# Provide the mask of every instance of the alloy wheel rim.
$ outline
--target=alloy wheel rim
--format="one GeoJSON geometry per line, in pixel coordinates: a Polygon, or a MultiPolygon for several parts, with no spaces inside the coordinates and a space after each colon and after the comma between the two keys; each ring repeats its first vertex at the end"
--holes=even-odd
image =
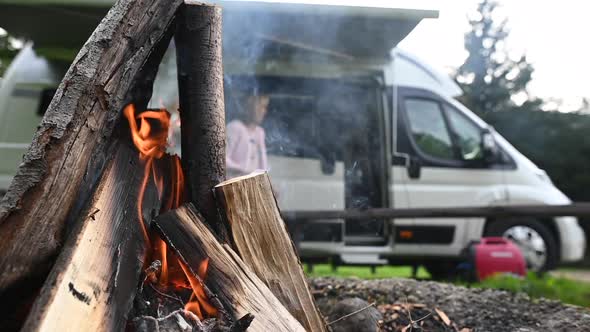
{"type": "Polygon", "coordinates": [[[527,265],[527,268],[534,271],[541,271],[547,260],[547,246],[542,236],[533,228],[526,226],[519,225],[517,226],[513,226],[507,229],[503,234],[504,237],[512,241],[517,245],[518,245],[523,255],[527,265]]]}

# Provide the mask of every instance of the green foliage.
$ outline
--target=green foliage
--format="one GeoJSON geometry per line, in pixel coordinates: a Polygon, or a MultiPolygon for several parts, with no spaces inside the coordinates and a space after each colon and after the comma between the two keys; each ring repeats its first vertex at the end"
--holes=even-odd
{"type": "Polygon", "coordinates": [[[477,113],[482,114],[497,111],[514,109],[516,105],[511,98],[516,94],[525,94],[529,100],[519,108],[533,109],[538,108],[543,102],[530,97],[526,89],[527,85],[531,80],[534,69],[524,55],[515,60],[510,58],[504,48],[505,40],[508,35],[507,19],[498,24],[494,20],[494,12],[498,4],[492,0],[484,0],[478,4],[477,14],[470,20],[471,30],[465,36],[465,48],[470,53],[464,64],[457,70],[455,78],[464,91],[464,95],[460,99],[466,106],[477,113]]]}
{"type": "Polygon", "coordinates": [[[526,293],[533,298],[545,298],[557,300],[567,303],[586,307],[590,307],[590,283],[579,282],[563,278],[557,278],[546,275],[541,277],[534,273],[530,273],[524,278],[507,275],[500,275],[494,276],[472,286],[472,287],[485,288],[501,289],[513,292],[522,292],[526,293]]]}
{"type": "Polygon", "coordinates": [[[588,170],[590,162],[590,116],[581,114],[569,113],[534,111],[505,111],[486,114],[483,119],[494,126],[496,130],[513,144],[516,148],[549,174],[555,185],[574,201],[590,201],[590,174],[588,170]]]}
{"type": "Polygon", "coordinates": [[[556,112],[540,112],[543,100],[529,97],[526,88],[532,77],[533,69],[524,56],[515,61],[510,59],[503,47],[505,39],[508,35],[506,19],[498,23],[494,12],[498,4],[492,0],[484,0],[478,4],[477,14],[470,22],[472,29],[465,36],[465,47],[469,53],[467,60],[458,70],[455,77],[465,93],[460,99],[466,106],[480,115],[519,150],[541,168],[547,171],[554,183],[574,201],[590,201],[590,175],[587,171],[590,161],[590,117],[582,114],[567,114],[556,112]],[[511,98],[519,94],[525,94],[529,99],[518,107],[511,98]]]}
{"type": "Polygon", "coordinates": [[[60,63],[68,66],[72,63],[76,56],[79,50],[70,48],[61,48],[57,47],[47,48],[39,48],[41,47],[35,49],[36,54],[45,58],[50,61],[60,63]]]}
{"type": "Polygon", "coordinates": [[[440,139],[430,134],[424,134],[415,134],[413,135],[417,145],[424,152],[432,156],[449,159],[453,159],[453,151],[450,145],[446,143],[440,139]]]}

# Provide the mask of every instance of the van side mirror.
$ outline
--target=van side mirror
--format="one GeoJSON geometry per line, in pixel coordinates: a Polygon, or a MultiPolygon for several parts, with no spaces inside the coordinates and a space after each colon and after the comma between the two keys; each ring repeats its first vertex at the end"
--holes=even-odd
{"type": "Polygon", "coordinates": [[[486,163],[491,164],[497,162],[499,159],[499,150],[493,134],[493,129],[486,128],[482,130],[481,142],[482,146],[483,158],[486,163]]]}

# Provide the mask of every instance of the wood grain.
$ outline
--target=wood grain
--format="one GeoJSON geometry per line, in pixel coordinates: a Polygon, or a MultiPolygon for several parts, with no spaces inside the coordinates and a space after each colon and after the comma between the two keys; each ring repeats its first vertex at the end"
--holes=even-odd
{"type": "Polygon", "coordinates": [[[154,221],[154,225],[163,238],[183,261],[188,265],[194,275],[202,261],[209,258],[209,266],[204,283],[223,305],[235,321],[249,313],[255,317],[247,331],[305,331],[301,324],[294,318],[266,286],[227,244],[221,245],[203,221],[201,217],[191,203],[161,215],[154,221]]]}
{"type": "MultiPolygon", "coordinates": [[[[124,331],[128,313],[132,306],[142,267],[146,248],[142,235],[137,213],[137,200],[144,169],[139,160],[137,151],[126,144],[120,144],[112,161],[105,171],[91,203],[81,216],[82,220],[66,243],[43,287],[28,317],[23,330],[29,331],[124,331]]],[[[150,220],[152,215],[160,209],[156,187],[151,180],[147,187],[143,203],[143,215],[145,220],[150,220]]]]}
{"type": "Polygon", "coordinates": [[[305,277],[299,258],[282,219],[273,193],[269,176],[266,172],[259,172],[225,181],[215,187],[216,198],[229,224],[231,237],[237,252],[245,263],[265,284],[297,320],[309,331],[326,331],[326,325],[316,306],[305,277]]]}

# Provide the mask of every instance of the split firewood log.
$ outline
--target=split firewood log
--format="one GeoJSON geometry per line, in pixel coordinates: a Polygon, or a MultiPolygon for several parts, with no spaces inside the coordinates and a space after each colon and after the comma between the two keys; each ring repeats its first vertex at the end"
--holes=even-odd
{"type": "MultiPolygon", "coordinates": [[[[144,168],[140,163],[137,151],[128,144],[118,144],[114,158],[109,164],[102,177],[88,207],[82,214],[82,219],[72,232],[36,300],[23,328],[24,331],[124,331],[128,313],[132,306],[144,261],[146,246],[138,219],[138,197],[144,174],[144,168]]],[[[142,212],[143,218],[148,218],[161,207],[154,182],[148,182],[143,195],[142,212]]]]}
{"type": "Polygon", "coordinates": [[[242,317],[247,314],[252,314],[254,318],[248,330],[253,331],[305,331],[303,327],[289,312],[256,275],[227,244],[220,244],[213,234],[205,224],[196,209],[190,203],[179,208],[158,216],[153,225],[167,243],[182,261],[186,264],[197,281],[206,285],[211,292],[221,303],[227,312],[235,319],[242,317]],[[206,276],[202,281],[198,276],[197,272],[205,261],[208,262],[206,276]]]}
{"type": "Polygon", "coordinates": [[[239,177],[223,182],[215,187],[215,194],[220,209],[225,216],[229,226],[231,238],[237,252],[245,263],[271,290],[281,302],[308,331],[326,331],[325,323],[317,308],[313,297],[311,293],[299,258],[280,213],[271,185],[270,178],[266,172],[258,172],[239,177]]]}

